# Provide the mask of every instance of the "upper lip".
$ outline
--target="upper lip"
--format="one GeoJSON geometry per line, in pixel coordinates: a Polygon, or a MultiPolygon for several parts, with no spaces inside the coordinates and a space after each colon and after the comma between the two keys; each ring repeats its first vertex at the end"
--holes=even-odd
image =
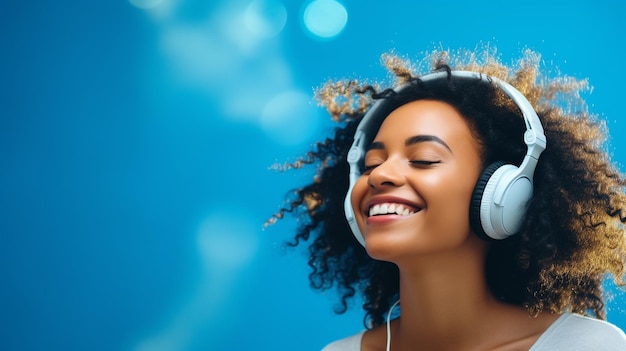
{"type": "Polygon", "coordinates": [[[422,209],[424,206],[406,199],[394,196],[386,195],[379,195],[371,198],[367,201],[365,211],[367,213],[371,207],[378,204],[387,203],[395,203],[402,204],[410,208],[411,210],[416,212],[422,209]]]}

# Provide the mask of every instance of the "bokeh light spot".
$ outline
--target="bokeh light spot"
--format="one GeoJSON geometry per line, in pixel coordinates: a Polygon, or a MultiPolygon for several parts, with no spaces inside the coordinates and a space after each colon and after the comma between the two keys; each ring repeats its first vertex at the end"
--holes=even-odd
{"type": "Polygon", "coordinates": [[[304,24],[308,31],[317,37],[324,39],[329,39],[338,35],[346,26],[348,18],[348,14],[346,8],[340,3],[334,0],[315,0],[306,7],[303,18],[304,24]]]}
{"type": "Polygon", "coordinates": [[[279,2],[271,0],[254,0],[247,8],[244,14],[244,22],[249,31],[258,37],[265,38],[269,38],[274,37],[280,33],[285,26],[287,19],[287,11],[283,4],[279,2]]]}
{"type": "Polygon", "coordinates": [[[202,255],[209,267],[220,267],[220,269],[240,269],[244,267],[253,260],[257,253],[259,246],[259,242],[254,225],[246,218],[250,218],[246,211],[234,206],[229,206],[213,212],[207,216],[200,226],[198,233],[198,244],[202,255]]]}
{"type": "Polygon", "coordinates": [[[295,145],[303,142],[317,132],[318,123],[312,108],[311,103],[312,98],[301,92],[290,90],[279,94],[272,98],[265,106],[262,112],[260,123],[263,129],[269,136],[279,143],[286,145],[295,145]]]}

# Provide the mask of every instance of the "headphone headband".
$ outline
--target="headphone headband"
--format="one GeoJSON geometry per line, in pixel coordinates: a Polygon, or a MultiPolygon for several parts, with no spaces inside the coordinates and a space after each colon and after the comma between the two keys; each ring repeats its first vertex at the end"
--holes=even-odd
{"type": "MultiPolygon", "coordinates": [[[[532,180],[535,168],[540,155],[546,147],[546,140],[540,120],[529,101],[515,88],[506,82],[494,77],[471,71],[442,71],[425,75],[419,78],[421,82],[427,85],[437,81],[455,79],[480,81],[486,84],[493,84],[507,94],[519,108],[523,116],[526,126],[524,141],[527,146],[527,152],[522,163],[513,174],[506,176],[514,181],[521,177],[530,182],[530,195],[532,195],[532,180]]],[[[358,227],[351,202],[351,195],[354,185],[361,174],[359,164],[365,155],[366,143],[373,139],[383,121],[392,110],[398,106],[391,99],[384,98],[375,102],[363,117],[356,130],[353,143],[346,158],[349,164],[349,188],[345,199],[344,208],[347,220],[353,233],[361,245],[365,246],[365,241],[358,227]]],[[[497,227],[494,232],[493,225],[482,223],[488,236],[495,239],[502,239],[511,235],[519,229],[519,223],[509,224],[505,223],[500,227],[506,227],[503,233],[499,233],[497,227]]],[[[497,206],[501,206],[504,198],[507,194],[509,186],[502,189],[496,188],[493,197],[497,206]]],[[[394,89],[395,93],[400,93],[410,88],[411,84],[407,84],[394,89]]]]}

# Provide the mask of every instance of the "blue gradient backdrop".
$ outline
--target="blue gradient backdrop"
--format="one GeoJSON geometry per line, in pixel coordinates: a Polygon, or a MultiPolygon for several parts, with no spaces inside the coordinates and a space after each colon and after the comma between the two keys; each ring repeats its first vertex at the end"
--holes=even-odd
{"type": "MultiPolygon", "coordinates": [[[[480,1],[342,1],[345,10],[303,21],[309,1],[178,0],[86,1],[7,1],[0,6],[0,350],[318,350],[329,341],[362,329],[362,318],[357,309],[343,316],[334,316],[335,294],[312,292],[308,285],[305,253],[300,249],[284,249],[282,243],[290,237],[296,224],[291,218],[263,231],[262,224],[281,204],[288,191],[309,178],[312,171],[278,173],[269,169],[275,162],[292,161],[333,125],[312,100],[312,90],[330,78],[386,78],[379,56],[391,50],[414,59],[435,48],[472,48],[483,43],[494,44],[506,63],[520,56],[525,47],[536,50],[563,72],[579,78],[588,77],[594,91],[586,97],[592,111],[606,119],[612,135],[610,150],[623,167],[626,157],[622,64],[626,39],[623,1],[530,1],[508,3],[480,1]],[[321,28],[332,32],[322,39],[310,31],[321,28]]],[[[609,302],[609,320],[626,329],[625,295],[609,302]]],[[[329,5],[333,0],[323,0],[316,5],[329,5]]]]}

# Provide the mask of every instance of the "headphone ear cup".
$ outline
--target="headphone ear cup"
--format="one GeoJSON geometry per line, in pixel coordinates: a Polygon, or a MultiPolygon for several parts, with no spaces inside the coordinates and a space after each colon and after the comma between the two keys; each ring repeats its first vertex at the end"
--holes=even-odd
{"type": "Polygon", "coordinates": [[[497,183],[497,179],[492,179],[492,177],[496,171],[506,164],[505,162],[497,161],[486,167],[478,179],[473,192],[470,205],[470,225],[474,233],[481,238],[485,240],[495,240],[491,236],[486,233],[481,216],[481,208],[483,207],[483,203],[489,202],[489,205],[493,200],[493,194],[497,183]]]}

